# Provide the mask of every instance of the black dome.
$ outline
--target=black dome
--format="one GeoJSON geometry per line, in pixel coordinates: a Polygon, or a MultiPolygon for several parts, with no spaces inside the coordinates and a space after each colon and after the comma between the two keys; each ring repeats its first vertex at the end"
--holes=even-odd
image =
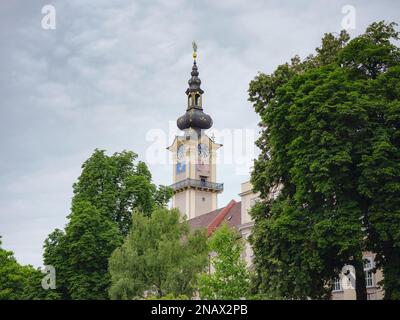
{"type": "Polygon", "coordinates": [[[188,111],[182,116],[177,120],[177,125],[180,130],[189,129],[187,128],[202,129],[208,129],[212,127],[213,122],[210,116],[202,111],[201,109],[192,108],[192,109],[188,111]]]}

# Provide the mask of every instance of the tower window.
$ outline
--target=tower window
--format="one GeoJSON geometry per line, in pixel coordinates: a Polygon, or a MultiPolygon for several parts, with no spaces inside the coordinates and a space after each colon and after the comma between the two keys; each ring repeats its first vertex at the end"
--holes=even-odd
{"type": "Polygon", "coordinates": [[[190,94],[188,97],[188,103],[189,107],[192,106],[193,102],[192,97],[190,94]]]}
{"type": "Polygon", "coordinates": [[[206,199],[204,198],[206,197],[202,197],[202,200],[204,203],[206,199]]]}
{"type": "Polygon", "coordinates": [[[200,95],[196,94],[195,97],[195,105],[198,106],[200,105],[200,95]]]}

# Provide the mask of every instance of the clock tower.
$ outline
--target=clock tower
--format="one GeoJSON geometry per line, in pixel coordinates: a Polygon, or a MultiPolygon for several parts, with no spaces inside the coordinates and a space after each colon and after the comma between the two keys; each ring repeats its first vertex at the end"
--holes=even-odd
{"type": "Polygon", "coordinates": [[[197,52],[196,44],[192,43],[194,51],[193,56],[194,60],[192,68],[191,77],[188,82],[189,86],[186,91],[187,99],[187,108],[185,114],[178,118],[177,123],[178,128],[184,132],[181,136],[176,136],[173,143],[168,149],[173,155],[173,182],[172,187],[174,191],[174,195],[172,201],[172,206],[179,209],[181,213],[190,219],[217,209],[217,194],[223,191],[223,183],[216,183],[216,150],[222,146],[206,135],[204,131],[212,127],[213,122],[210,116],[203,112],[203,95],[204,91],[200,88],[201,82],[196,62],[197,52]]]}

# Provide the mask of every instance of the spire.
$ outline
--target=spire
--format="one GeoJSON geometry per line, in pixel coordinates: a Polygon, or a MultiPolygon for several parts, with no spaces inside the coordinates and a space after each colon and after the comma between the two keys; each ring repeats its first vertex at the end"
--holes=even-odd
{"type": "Polygon", "coordinates": [[[200,88],[201,82],[196,61],[197,57],[197,45],[194,41],[192,44],[193,48],[193,59],[194,59],[191,73],[191,77],[188,82],[189,86],[186,91],[186,95],[188,96],[188,103],[186,113],[177,120],[177,125],[179,129],[184,130],[190,128],[198,130],[205,129],[209,129],[212,125],[212,120],[210,116],[203,112],[202,103],[202,94],[205,92],[200,88]]]}
{"type": "Polygon", "coordinates": [[[201,94],[205,93],[204,92],[200,87],[201,83],[201,81],[199,77],[198,78],[199,74],[198,69],[196,61],[197,55],[197,46],[196,42],[192,41],[193,53],[193,64],[191,73],[191,77],[188,82],[189,86],[189,87],[186,91],[187,96],[190,92],[197,92],[201,94]]]}

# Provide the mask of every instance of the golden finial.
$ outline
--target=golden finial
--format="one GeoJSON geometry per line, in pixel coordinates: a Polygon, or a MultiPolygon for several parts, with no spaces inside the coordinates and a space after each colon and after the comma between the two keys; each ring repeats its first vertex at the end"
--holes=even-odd
{"type": "Polygon", "coordinates": [[[196,60],[197,54],[197,45],[195,41],[192,42],[193,52],[193,56],[194,60],[196,60]]]}

